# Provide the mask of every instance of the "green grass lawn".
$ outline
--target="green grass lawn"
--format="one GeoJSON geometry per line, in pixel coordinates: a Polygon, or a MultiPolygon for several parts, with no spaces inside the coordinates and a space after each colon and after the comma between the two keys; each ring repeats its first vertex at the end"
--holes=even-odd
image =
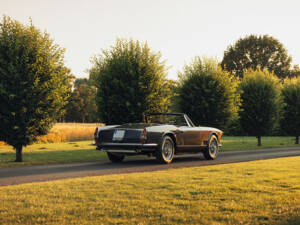
{"type": "Polygon", "coordinates": [[[66,142],[60,143],[34,144],[29,146],[23,149],[23,163],[17,163],[13,162],[15,159],[15,151],[9,146],[0,146],[0,167],[6,166],[25,165],[43,164],[54,163],[60,163],[71,162],[82,161],[103,160],[107,158],[105,153],[100,152],[95,150],[95,146],[91,145],[93,141],[92,140],[88,141],[66,142]]]}
{"type": "MultiPolygon", "coordinates": [[[[13,162],[15,158],[15,151],[9,146],[0,146],[0,167],[6,166],[25,165],[43,164],[54,163],[60,163],[81,161],[102,160],[106,160],[107,158],[105,153],[95,150],[95,146],[90,145],[93,141],[92,140],[88,141],[66,142],[60,143],[38,144],[31,145],[23,149],[23,158],[24,162],[18,163],[13,162]]],[[[294,147],[298,146],[300,149],[300,145],[294,145],[294,137],[262,137],[262,146],[260,147],[257,146],[257,141],[255,137],[238,137],[224,136],[222,143],[223,147],[222,148],[223,151],[234,150],[243,150],[263,148],[288,147],[292,146],[294,147]]]]}
{"type": "Polygon", "coordinates": [[[251,162],[168,170],[153,172],[103,176],[62,180],[49,182],[0,187],[0,224],[132,224],[233,224],[296,224],[300,224],[300,157],[285,158],[257,161],[251,162]]]}
{"type": "Polygon", "coordinates": [[[300,145],[296,145],[295,142],[295,137],[285,136],[262,137],[262,146],[257,146],[257,138],[255,137],[243,136],[239,137],[235,136],[224,136],[222,139],[222,150],[226,151],[229,150],[249,150],[256,149],[273,148],[294,147],[299,147],[300,149],[300,145]]]}

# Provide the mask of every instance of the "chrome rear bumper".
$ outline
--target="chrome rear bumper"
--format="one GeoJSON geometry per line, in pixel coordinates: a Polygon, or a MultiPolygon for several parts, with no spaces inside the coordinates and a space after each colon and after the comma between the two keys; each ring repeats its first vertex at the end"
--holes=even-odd
{"type": "Polygon", "coordinates": [[[121,153],[130,153],[134,154],[144,152],[151,152],[156,150],[158,146],[158,144],[154,143],[149,143],[145,144],[139,143],[100,143],[102,144],[97,144],[97,150],[100,150],[104,152],[121,153]]]}

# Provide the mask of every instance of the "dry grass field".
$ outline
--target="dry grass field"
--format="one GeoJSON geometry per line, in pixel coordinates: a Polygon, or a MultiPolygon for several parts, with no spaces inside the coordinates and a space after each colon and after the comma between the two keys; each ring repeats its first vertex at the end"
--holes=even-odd
{"type": "MultiPolygon", "coordinates": [[[[102,126],[105,124],[97,123],[58,123],[54,125],[54,126],[47,135],[39,137],[37,143],[56,143],[70,141],[88,140],[92,140],[93,136],[96,126],[102,126]]],[[[0,142],[0,146],[2,146],[6,144],[4,142],[0,142]]]]}
{"type": "Polygon", "coordinates": [[[51,130],[47,135],[39,137],[38,139],[38,143],[49,143],[62,142],[69,141],[88,140],[92,140],[93,136],[96,126],[103,126],[103,124],[89,123],[57,123],[51,130]]]}

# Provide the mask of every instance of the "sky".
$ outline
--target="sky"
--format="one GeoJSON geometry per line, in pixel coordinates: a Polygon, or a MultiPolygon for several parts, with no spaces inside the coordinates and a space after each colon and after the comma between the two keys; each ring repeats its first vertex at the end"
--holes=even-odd
{"type": "Polygon", "coordinates": [[[47,0],[0,0],[0,15],[6,15],[24,24],[29,24],[29,18],[32,18],[34,26],[49,33],[51,38],[62,47],[66,48],[65,59],[66,64],[76,77],[88,77],[88,70],[92,65],[90,61],[93,56],[100,54],[103,49],[109,49],[115,42],[117,38],[126,38],[146,42],[153,51],[160,52],[168,67],[168,78],[177,79],[178,71],[182,71],[184,65],[190,63],[195,56],[215,57],[221,62],[224,52],[228,46],[234,44],[238,39],[251,34],[261,35],[268,34],[278,39],[285,47],[293,59],[292,64],[300,64],[300,32],[299,28],[300,20],[300,1],[296,0],[170,0],[47,0]]]}

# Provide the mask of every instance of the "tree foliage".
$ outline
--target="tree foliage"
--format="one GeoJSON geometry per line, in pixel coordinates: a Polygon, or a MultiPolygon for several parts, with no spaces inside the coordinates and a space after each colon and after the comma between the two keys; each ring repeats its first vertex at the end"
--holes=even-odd
{"type": "Polygon", "coordinates": [[[258,145],[261,145],[261,136],[267,135],[271,132],[274,127],[278,118],[280,101],[280,84],[276,76],[266,70],[255,70],[250,69],[244,73],[244,77],[241,82],[239,87],[241,92],[241,109],[239,113],[241,126],[246,134],[253,135],[258,137],[258,145]]]}
{"type": "Polygon", "coordinates": [[[189,114],[196,124],[198,124],[218,127],[221,128],[225,128],[229,121],[234,118],[237,114],[239,103],[239,96],[236,91],[238,83],[234,76],[220,68],[217,61],[213,59],[204,59],[202,60],[197,56],[194,61],[189,65],[185,65],[183,73],[179,74],[180,81],[179,82],[177,104],[180,111],[189,114]]]}
{"type": "Polygon", "coordinates": [[[97,93],[96,100],[101,121],[110,124],[118,124],[126,122],[138,122],[142,121],[143,113],[152,112],[157,112],[166,111],[170,103],[170,96],[166,94],[169,90],[166,84],[166,69],[165,62],[160,60],[161,56],[160,53],[155,53],[151,51],[147,44],[140,44],[139,41],[117,39],[116,44],[109,49],[102,51],[102,54],[92,60],[93,66],[90,72],[90,79],[93,80],[97,88],[97,93]]]}
{"type": "Polygon", "coordinates": [[[278,77],[283,78],[292,75],[290,70],[291,66],[291,57],[289,56],[287,51],[281,43],[276,39],[272,37],[267,35],[259,36],[254,35],[250,35],[240,39],[233,45],[229,46],[227,50],[224,52],[224,56],[221,64],[222,68],[233,73],[235,76],[242,77],[245,70],[250,68],[254,70],[259,69],[266,69],[271,72],[274,72],[278,77]]]}
{"type": "Polygon", "coordinates": [[[69,85],[71,77],[70,70],[64,66],[64,50],[54,43],[47,33],[42,33],[31,24],[27,27],[8,17],[3,17],[3,21],[0,25],[0,101],[1,105],[0,110],[0,139],[13,146],[16,150],[16,161],[22,161],[22,147],[30,144],[35,141],[37,136],[46,134],[56,120],[62,115],[64,105],[66,104],[70,89],[69,85]]]}
{"type": "Polygon", "coordinates": [[[97,112],[97,107],[95,97],[96,99],[96,93],[97,91],[95,86],[91,85],[89,85],[89,83],[88,79],[81,78],[83,79],[76,79],[74,85],[74,89],[70,96],[69,101],[66,107],[65,121],[70,122],[97,122],[98,117],[97,112]]]}
{"type": "Polygon", "coordinates": [[[286,79],[285,78],[284,83],[283,88],[281,92],[283,104],[282,113],[282,117],[280,122],[281,128],[284,133],[288,135],[291,135],[296,137],[296,144],[299,144],[300,128],[300,77],[296,77],[298,78],[286,79]]]}

